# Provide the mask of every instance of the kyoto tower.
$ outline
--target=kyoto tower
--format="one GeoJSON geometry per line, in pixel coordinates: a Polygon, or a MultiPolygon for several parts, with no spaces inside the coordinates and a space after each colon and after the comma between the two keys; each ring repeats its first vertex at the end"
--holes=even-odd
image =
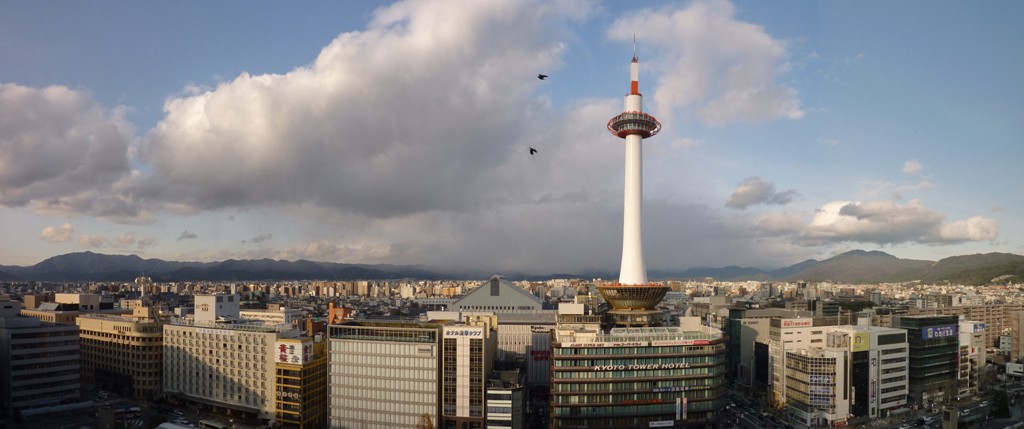
{"type": "Polygon", "coordinates": [[[624,112],[612,118],[607,124],[607,129],[613,134],[625,140],[625,179],[622,257],[618,284],[597,287],[612,308],[611,313],[619,326],[649,326],[656,323],[655,316],[659,312],[653,309],[668,291],[668,287],[648,283],[643,256],[642,231],[642,140],[655,135],[661,130],[661,124],[655,117],[643,112],[642,99],[638,84],[638,61],[634,42],[634,53],[630,67],[631,81],[630,92],[626,95],[624,112]]]}

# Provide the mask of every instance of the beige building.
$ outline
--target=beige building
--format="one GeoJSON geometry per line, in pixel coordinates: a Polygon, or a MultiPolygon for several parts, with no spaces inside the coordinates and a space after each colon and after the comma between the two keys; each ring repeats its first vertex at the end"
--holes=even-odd
{"type": "Polygon", "coordinates": [[[195,319],[174,319],[163,326],[164,340],[164,394],[204,406],[216,412],[248,418],[274,420],[277,411],[275,373],[278,354],[275,348],[281,339],[299,337],[300,331],[265,325],[259,322],[246,321],[238,318],[240,297],[232,294],[195,295],[195,319]]]}
{"type": "Polygon", "coordinates": [[[152,399],[162,395],[163,330],[155,309],[143,306],[141,300],[132,304],[134,309],[132,314],[81,314],[77,319],[81,340],[82,362],[82,382],[84,387],[112,391],[139,399],[152,399]]]}

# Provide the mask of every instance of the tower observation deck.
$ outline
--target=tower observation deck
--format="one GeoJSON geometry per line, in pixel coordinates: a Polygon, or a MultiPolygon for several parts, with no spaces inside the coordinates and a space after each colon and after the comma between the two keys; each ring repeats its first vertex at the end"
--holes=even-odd
{"type": "Polygon", "coordinates": [[[623,234],[622,255],[619,282],[598,287],[603,297],[612,307],[610,314],[619,326],[649,326],[658,324],[654,317],[660,312],[654,309],[668,291],[668,287],[648,283],[643,255],[642,230],[642,140],[656,135],[661,129],[661,124],[654,116],[643,112],[642,95],[639,91],[638,74],[638,59],[635,52],[631,64],[631,79],[630,92],[625,96],[624,111],[609,120],[606,127],[610,133],[625,140],[625,172],[623,234]]]}

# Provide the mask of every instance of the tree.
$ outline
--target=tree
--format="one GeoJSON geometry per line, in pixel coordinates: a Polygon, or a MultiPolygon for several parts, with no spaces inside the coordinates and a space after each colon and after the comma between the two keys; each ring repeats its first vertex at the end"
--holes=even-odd
{"type": "Polygon", "coordinates": [[[434,429],[431,416],[425,413],[421,415],[419,420],[416,426],[417,429],[434,429]]]}

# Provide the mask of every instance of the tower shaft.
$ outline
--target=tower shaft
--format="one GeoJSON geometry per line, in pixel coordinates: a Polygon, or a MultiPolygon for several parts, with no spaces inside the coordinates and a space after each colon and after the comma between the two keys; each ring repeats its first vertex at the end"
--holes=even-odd
{"type": "Polygon", "coordinates": [[[623,239],[619,284],[638,285],[647,283],[647,278],[644,257],[642,238],[643,225],[642,212],[642,137],[634,134],[626,136],[625,143],[625,169],[624,198],[623,239]]]}

